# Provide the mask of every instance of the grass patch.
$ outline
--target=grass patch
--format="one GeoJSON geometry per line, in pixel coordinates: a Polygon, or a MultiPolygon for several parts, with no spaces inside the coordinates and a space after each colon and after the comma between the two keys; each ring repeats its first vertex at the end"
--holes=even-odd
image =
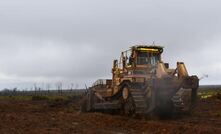
{"type": "Polygon", "coordinates": [[[211,97],[218,96],[220,93],[221,95],[221,89],[208,89],[204,90],[198,90],[198,96],[202,99],[206,99],[211,97]]]}
{"type": "Polygon", "coordinates": [[[45,100],[49,100],[49,97],[45,96],[32,96],[32,100],[35,101],[45,100]]]}
{"type": "Polygon", "coordinates": [[[68,100],[68,97],[66,96],[32,96],[32,100],[37,101],[38,100],[42,100],[55,101],[63,101],[68,100]]]}
{"type": "Polygon", "coordinates": [[[18,95],[16,96],[0,96],[0,100],[29,100],[38,101],[42,100],[53,101],[66,101],[70,99],[66,96],[22,96],[18,95]]]}
{"type": "Polygon", "coordinates": [[[32,100],[32,96],[0,96],[0,100],[32,100]]]}

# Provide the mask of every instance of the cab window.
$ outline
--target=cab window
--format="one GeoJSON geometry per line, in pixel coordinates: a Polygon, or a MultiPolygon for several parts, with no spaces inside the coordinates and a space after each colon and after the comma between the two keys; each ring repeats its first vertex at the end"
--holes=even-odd
{"type": "Polygon", "coordinates": [[[156,65],[157,61],[159,61],[159,54],[155,53],[141,52],[139,52],[137,56],[137,65],[146,65],[147,64],[156,65]]]}

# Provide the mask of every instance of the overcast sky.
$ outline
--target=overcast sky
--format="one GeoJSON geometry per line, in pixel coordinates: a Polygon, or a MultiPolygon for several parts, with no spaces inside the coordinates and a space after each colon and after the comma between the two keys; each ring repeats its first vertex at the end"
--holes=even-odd
{"type": "Polygon", "coordinates": [[[202,84],[221,84],[221,58],[220,54],[221,48],[221,1],[217,0],[116,0],[8,0],[6,1],[0,0],[0,88],[18,86],[29,86],[35,83],[52,83],[61,82],[78,84],[78,87],[84,87],[85,82],[88,86],[98,78],[110,78],[111,74],[112,60],[119,57],[121,51],[128,49],[130,46],[138,44],[152,44],[153,40],[157,44],[165,47],[163,58],[164,62],[169,62],[172,67],[175,67],[177,61],[184,61],[190,74],[195,74],[200,77],[207,73],[209,77],[199,82],[202,84]]]}

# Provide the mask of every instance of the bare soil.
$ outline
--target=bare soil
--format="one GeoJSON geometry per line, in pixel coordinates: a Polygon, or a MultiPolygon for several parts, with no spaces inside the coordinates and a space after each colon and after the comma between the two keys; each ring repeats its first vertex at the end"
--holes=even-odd
{"type": "Polygon", "coordinates": [[[197,106],[194,110],[192,114],[169,118],[170,119],[153,119],[149,120],[143,119],[137,119],[119,116],[117,115],[111,115],[99,113],[79,113],[79,106],[77,102],[68,104],[66,103],[62,104],[61,102],[57,103],[52,103],[45,100],[41,101],[15,100],[7,99],[9,100],[0,100],[0,133],[3,134],[67,134],[71,133],[88,134],[154,134],[192,134],[190,133],[199,134],[221,134],[221,100],[218,96],[206,99],[199,100],[197,106]]]}

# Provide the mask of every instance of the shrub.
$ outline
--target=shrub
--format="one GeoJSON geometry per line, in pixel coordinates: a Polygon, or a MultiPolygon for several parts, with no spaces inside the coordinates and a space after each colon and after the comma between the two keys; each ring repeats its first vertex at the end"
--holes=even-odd
{"type": "Polygon", "coordinates": [[[34,101],[43,100],[48,100],[50,99],[46,96],[32,96],[32,100],[34,101]]]}

